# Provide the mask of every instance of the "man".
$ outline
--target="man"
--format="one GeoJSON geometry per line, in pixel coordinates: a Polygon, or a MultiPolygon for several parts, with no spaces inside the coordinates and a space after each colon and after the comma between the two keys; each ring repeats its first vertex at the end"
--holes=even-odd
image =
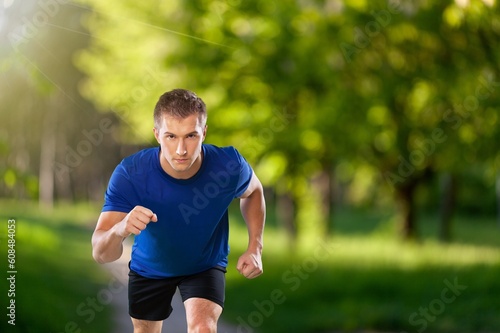
{"type": "Polygon", "coordinates": [[[244,158],[232,147],[219,147],[203,144],[207,131],[207,116],[205,103],[192,92],[179,89],[162,94],[154,110],[154,135],[160,146],[143,150],[123,160],[112,174],[105,196],[105,202],[92,237],[93,257],[98,263],[107,263],[119,259],[123,251],[122,241],[131,235],[135,235],[130,264],[129,283],[129,313],[132,319],[135,333],[160,333],[163,321],[172,313],[171,302],[174,292],[179,289],[186,311],[188,332],[216,332],[218,320],[223,310],[228,247],[228,206],[234,198],[240,198],[240,209],[248,228],[249,238],[248,248],[239,258],[236,268],[245,277],[251,279],[262,274],[262,262],[263,232],[265,220],[265,204],[262,185],[244,158]]]}

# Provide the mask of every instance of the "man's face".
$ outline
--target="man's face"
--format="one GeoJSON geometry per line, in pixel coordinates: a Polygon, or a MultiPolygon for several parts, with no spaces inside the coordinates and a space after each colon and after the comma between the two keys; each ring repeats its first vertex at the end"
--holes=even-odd
{"type": "Polygon", "coordinates": [[[199,170],[202,161],[201,148],[206,135],[206,125],[200,120],[198,115],[194,114],[185,118],[180,118],[164,115],[160,124],[157,124],[153,130],[156,138],[161,147],[160,163],[163,169],[174,178],[185,179],[192,177],[199,170]]]}

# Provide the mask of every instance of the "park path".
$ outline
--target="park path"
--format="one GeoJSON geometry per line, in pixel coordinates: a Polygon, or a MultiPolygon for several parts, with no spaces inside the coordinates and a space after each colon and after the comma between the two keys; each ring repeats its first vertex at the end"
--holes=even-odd
{"type": "MultiPolygon", "coordinates": [[[[133,333],[133,327],[128,312],[128,296],[127,292],[128,276],[128,264],[130,257],[131,244],[124,242],[124,252],[121,258],[115,262],[103,265],[124,287],[120,291],[113,294],[112,306],[114,307],[114,329],[112,333],[133,333]]],[[[180,295],[176,293],[172,303],[173,311],[170,317],[164,321],[162,333],[183,333],[187,332],[186,317],[185,310],[180,295]]],[[[237,327],[224,323],[221,317],[218,326],[218,333],[237,333],[237,327]]]]}

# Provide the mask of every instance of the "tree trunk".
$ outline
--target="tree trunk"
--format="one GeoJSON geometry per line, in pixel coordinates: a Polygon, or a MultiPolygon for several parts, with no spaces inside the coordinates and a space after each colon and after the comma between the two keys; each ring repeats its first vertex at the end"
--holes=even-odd
{"type": "Polygon", "coordinates": [[[496,189],[497,207],[497,218],[499,228],[500,226],[500,171],[498,174],[497,172],[496,185],[496,189]]]}
{"type": "Polygon", "coordinates": [[[400,205],[401,222],[401,231],[403,239],[408,240],[416,238],[416,219],[415,221],[416,214],[414,201],[414,197],[416,186],[416,181],[397,188],[398,201],[400,205]]]}
{"type": "Polygon", "coordinates": [[[441,190],[441,199],[439,239],[443,242],[447,242],[451,240],[451,224],[453,213],[455,207],[456,195],[456,180],[451,174],[447,173],[442,176],[440,184],[441,190]]]}
{"type": "Polygon", "coordinates": [[[297,238],[297,227],[296,223],[297,207],[297,202],[290,193],[281,193],[283,194],[278,194],[276,202],[277,215],[278,219],[278,223],[280,223],[294,243],[297,238]]]}
{"type": "Polygon", "coordinates": [[[334,178],[332,169],[330,166],[326,166],[322,172],[314,180],[314,186],[320,195],[320,210],[321,220],[324,225],[325,236],[330,236],[333,232],[333,228],[331,219],[333,212],[334,208],[333,204],[334,202],[333,198],[334,188],[334,178]]]}
{"type": "Polygon", "coordinates": [[[57,133],[53,119],[50,109],[44,120],[40,145],[40,158],[39,181],[39,205],[52,209],[54,201],[54,183],[55,177],[54,172],[54,168],[56,153],[56,133],[57,133]]]}
{"type": "Polygon", "coordinates": [[[72,184],[70,175],[72,170],[66,163],[66,153],[67,139],[65,133],[59,132],[57,136],[57,141],[58,147],[56,157],[57,165],[54,169],[55,179],[55,198],[61,199],[69,201],[73,201],[74,199],[72,191],[72,184]]]}

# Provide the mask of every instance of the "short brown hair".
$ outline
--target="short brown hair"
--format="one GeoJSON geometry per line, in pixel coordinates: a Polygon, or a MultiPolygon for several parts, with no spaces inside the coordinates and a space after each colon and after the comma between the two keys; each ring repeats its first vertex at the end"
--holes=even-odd
{"type": "Polygon", "coordinates": [[[206,120],[207,115],[206,106],[202,99],[198,97],[195,93],[184,89],[175,89],[161,95],[154,109],[154,119],[155,127],[158,127],[162,120],[163,115],[167,115],[181,118],[185,118],[193,114],[198,114],[199,118],[202,122],[206,120]]]}

